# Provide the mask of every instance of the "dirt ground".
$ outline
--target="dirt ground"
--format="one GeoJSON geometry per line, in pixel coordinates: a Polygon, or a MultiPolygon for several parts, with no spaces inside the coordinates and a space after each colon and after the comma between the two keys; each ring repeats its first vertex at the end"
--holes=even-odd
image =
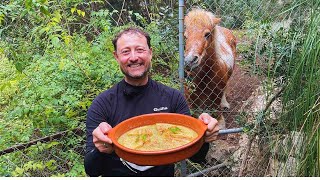
{"type": "MultiPolygon", "coordinates": [[[[222,113],[225,119],[226,129],[234,128],[238,128],[239,126],[236,122],[236,117],[242,112],[240,112],[248,99],[259,86],[261,84],[261,80],[258,76],[251,73],[249,69],[244,66],[240,66],[241,57],[237,59],[236,65],[234,69],[233,74],[228,84],[227,100],[230,104],[230,109],[222,113]]],[[[217,141],[212,142],[209,151],[207,155],[207,168],[209,168],[220,164],[226,161],[230,162],[230,156],[233,162],[229,167],[220,168],[216,170],[210,171],[206,176],[213,177],[222,177],[237,176],[239,169],[239,165],[241,161],[240,157],[242,152],[238,155],[234,154],[239,152],[238,150],[246,144],[246,140],[241,138],[243,138],[242,133],[234,133],[232,134],[224,135],[220,137],[217,141]]]]}
{"type": "MultiPolygon", "coordinates": [[[[248,70],[242,67],[241,67],[236,63],[231,79],[229,81],[228,85],[227,100],[230,104],[230,108],[229,110],[224,112],[223,114],[225,118],[226,123],[226,127],[227,129],[231,128],[235,128],[239,127],[236,122],[235,120],[236,116],[240,114],[241,107],[242,107],[244,102],[250,97],[255,89],[260,85],[260,81],[258,77],[259,76],[254,75],[248,70]]],[[[234,136],[239,136],[239,134],[233,134],[228,136],[228,140],[231,142],[235,143],[239,142],[236,140],[234,136]]],[[[236,61],[241,61],[241,58],[236,61]]]]}

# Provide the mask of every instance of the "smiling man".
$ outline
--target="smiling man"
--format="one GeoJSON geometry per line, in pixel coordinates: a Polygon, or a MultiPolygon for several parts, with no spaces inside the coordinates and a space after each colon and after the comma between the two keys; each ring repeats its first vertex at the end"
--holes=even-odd
{"type": "MultiPolygon", "coordinates": [[[[120,158],[114,153],[112,141],[108,136],[108,131],[124,120],[138,115],[161,112],[186,114],[184,115],[190,115],[190,111],[185,98],[179,91],[170,87],[164,85],[151,79],[148,75],[151,68],[152,50],[150,43],[151,39],[149,35],[141,29],[132,27],[124,30],[115,36],[113,43],[115,50],[113,54],[118,63],[120,68],[124,75],[124,79],[109,89],[103,92],[96,97],[88,110],[86,124],[86,134],[87,132],[85,163],[85,171],[90,176],[174,176],[174,164],[159,166],[140,166],[124,160],[120,158]]],[[[205,136],[205,141],[210,142],[216,139],[219,129],[217,120],[205,112],[198,117],[207,125],[207,130],[205,136]]],[[[205,143],[198,153],[189,159],[195,162],[203,162],[209,147],[209,143],[205,143]]]]}
{"type": "Polygon", "coordinates": [[[125,76],[125,81],[131,85],[138,86],[147,84],[148,78],[148,73],[151,67],[152,49],[150,46],[150,37],[146,34],[144,32],[140,32],[132,29],[132,31],[125,31],[121,33],[115,38],[113,42],[115,49],[114,56],[119,64],[121,70],[125,76]]]}

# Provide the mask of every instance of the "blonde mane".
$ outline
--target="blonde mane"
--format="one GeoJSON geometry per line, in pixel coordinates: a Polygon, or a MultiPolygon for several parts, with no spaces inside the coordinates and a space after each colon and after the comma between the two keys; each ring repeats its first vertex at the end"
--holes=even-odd
{"type": "Polygon", "coordinates": [[[196,28],[201,27],[206,27],[210,29],[214,27],[216,25],[214,20],[217,19],[213,13],[206,11],[202,9],[193,9],[186,15],[185,20],[185,25],[188,27],[192,26],[196,28]]]}

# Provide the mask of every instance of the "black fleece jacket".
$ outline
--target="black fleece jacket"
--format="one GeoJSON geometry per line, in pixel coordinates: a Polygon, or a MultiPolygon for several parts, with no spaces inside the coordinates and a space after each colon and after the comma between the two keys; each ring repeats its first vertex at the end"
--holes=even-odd
{"type": "MultiPolygon", "coordinates": [[[[101,153],[94,147],[92,134],[93,130],[102,122],[106,122],[113,127],[125,120],[132,117],[144,114],[165,112],[172,113],[178,113],[188,115],[190,115],[190,111],[185,98],[182,93],[177,90],[164,85],[149,78],[148,83],[143,86],[133,86],[127,83],[123,80],[115,85],[110,89],[103,92],[96,97],[88,110],[86,124],[86,132],[87,136],[86,145],[86,152],[84,164],[86,173],[90,176],[159,176],[174,176],[174,166],[173,164],[161,166],[157,166],[145,171],[139,171],[133,172],[123,164],[118,156],[114,153],[111,154],[101,153]]],[[[203,162],[209,147],[209,144],[205,143],[198,153],[189,159],[195,162],[203,162]]]]}

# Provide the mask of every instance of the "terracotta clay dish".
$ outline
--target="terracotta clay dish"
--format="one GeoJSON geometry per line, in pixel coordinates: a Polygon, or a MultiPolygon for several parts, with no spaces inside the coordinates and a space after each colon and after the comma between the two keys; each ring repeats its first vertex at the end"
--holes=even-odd
{"type": "Polygon", "coordinates": [[[197,119],[190,116],[180,114],[172,113],[155,113],[151,114],[147,114],[133,117],[124,121],[120,123],[107,133],[113,142],[115,151],[118,156],[127,161],[139,165],[149,165],[153,166],[158,165],[162,165],[174,163],[188,158],[198,152],[204,142],[204,134],[207,128],[207,127],[202,121],[197,119]],[[198,134],[197,138],[190,142],[186,144],[172,149],[156,151],[145,151],[130,149],[122,145],[117,141],[120,136],[130,130],[143,126],[155,124],[156,123],[167,123],[184,126],[192,129],[198,134]]]}

